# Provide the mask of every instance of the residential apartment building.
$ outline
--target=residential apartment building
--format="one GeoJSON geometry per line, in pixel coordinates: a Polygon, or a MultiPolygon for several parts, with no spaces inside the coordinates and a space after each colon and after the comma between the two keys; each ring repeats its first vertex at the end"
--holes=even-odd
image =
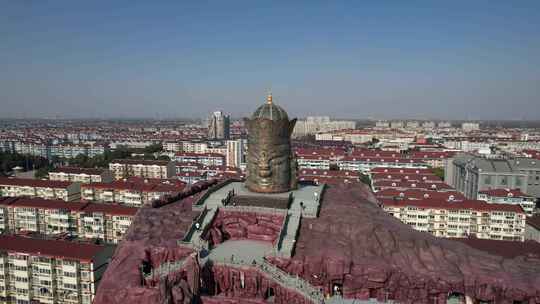
{"type": "Polygon", "coordinates": [[[50,172],[49,173],[49,180],[61,181],[78,182],[83,183],[102,182],[113,182],[113,177],[111,171],[105,169],[89,168],[67,167],[59,167],[50,172]]]}
{"type": "Polygon", "coordinates": [[[506,159],[492,159],[465,154],[455,156],[447,165],[445,169],[445,182],[450,185],[470,199],[477,199],[479,191],[495,189],[519,189],[524,193],[530,194],[528,191],[528,186],[529,172],[525,170],[521,170],[515,165],[515,161],[506,159]]]}
{"type": "Polygon", "coordinates": [[[520,189],[493,189],[480,191],[479,190],[478,199],[489,203],[506,204],[520,205],[528,216],[532,216],[535,208],[536,204],[535,205],[536,198],[535,198],[520,191],[520,189]]]}
{"type": "Polygon", "coordinates": [[[210,116],[208,120],[208,139],[229,139],[230,135],[230,118],[228,115],[224,115],[222,111],[214,111],[210,116]]]}
{"type": "Polygon", "coordinates": [[[175,185],[165,182],[164,183],[147,180],[145,182],[135,181],[117,181],[110,183],[94,183],[81,185],[82,200],[110,203],[116,203],[134,207],[141,207],[144,205],[165,195],[172,195],[182,190],[184,186],[175,185]]]}
{"type": "Polygon", "coordinates": [[[133,207],[121,206],[110,204],[105,204],[82,202],[66,202],[59,200],[46,200],[38,198],[28,198],[24,197],[14,198],[0,198],[0,212],[2,216],[0,226],[0,232],[20,233],[27,232],[32,232],[44,235],[69,235],[81,238],[99,239],[109,243],[116,243],[120,242],[130,225],[138,209],[133,207]]]}
{"type": "Polygon", "coordinates": [[[503,204],[490,204],[483,201],[474,200],[456,201],[450,202],[443,200],[430,199],[420,200],[390,199],[379,199],[383,209],[391,215],[399,219],[416,230],[427,232],[439,237],[458,238],[467,237],[471,235],[483,239],[506,240],[525,241],[526,214],[520,206],[503,204]]]}
{"type": "Polygon", "coordinates": [[[110,204],[88,203],[79,215],[79,219],[78,236],[82,238],[95,239],[99,239],[109,243],[119,243],[123,238],[134,219],[138,209],[133,207],[114,205],[110,204]]]}
{"type": "Polygon", "coordinates": [[[245,139],[239,139],[235,140],[230,140],[226,141],[226,165],[232,167],[240,168],[245,166],[245,147],[247,144],[245,139]]]}
{"type": "Polygon", "coordinates": [[[323,184],[323,183],[332,185],[341,184],[356,183],[360,181],[358,172],[351,171],[333,170],[303,169],[298,170],[298,181],[308,181],[312,182],[316,184],[323,184]]]}
{"type": "Polygon", "coordinates": [[[359,171],[365,173],[369,173],[372,169],[377,167],[400,168],[412,168],[417,169],[428,168],[428,165],[424,161],[416,159],[398,158],[370,157],[354,156],[347,156],[337,161],[337,164],[340,170],[359,171]]]}
{"type": "Polygon", "coordinates": [[[461,201],[466,200],[466,197],[462,194],[456,191],[442,191],[419,189],[409,189],[405,190],[391,189],[379,190],[381,191],[376,192],[376,197],[379,199],[409,199],[418,200],[431,199],[449,201],[461,201]]]}
{"type": "Polygon", "coordinates": [[[472,131],[476,131],[480,129],[480,125],[479,123],[469,122],[465,122],[463,123],[462,123],[461,127],[463,131],[468,132],[472,131]]]}
{"type": "Polygon", "coordinates": [[[170,161],[152,160],[123,159],[122,159],[117,159],[109,162],[109,168],[112,172],[115,179],[117,180],[135,176],[135,177],[152,178],[164,179],[172,177],[175,175],[175,167],[174,162],[170,161]]]}
{"type": "Polygon", "coordinates": [[[184,152],[180,152],[175,155],[175,161],[182,163],[197,163],[202,164],[206,166],[221,166],[225,165],[225,157],[223,154],[211,153],[200,153],[184,152]]]}
{"type": "Polygon", "coordinates": [[[8,304],[52,303],[65,304],[92,304],[100,279],[105,271],[114,248],[110,246],[71,242],[56,240],[38,239],[6,235],[0,235],[0,302],[8,304]]]}
{"type": "Polygon", "coordinates": [[[298,168],[301,169],[310,169],[329,170],[331,162],[330,159],[324,156],[310,155],[300,155],[302,156],[297,156],[297,160],[298,168]]]}
{"type": "Polygon", "coordinates": [[[63,181],[39,180],[16,178],[8,178],[0,177],[0,196],[6,196],[17,197],[21,196],[36,197],[47,199],[60,199],[66,201],[72,201],[79,200],[81,196],[80,191],[80,183],[63,181]]]}
{"type": "Polygon", "coordinates": [[[298,120],[295,125],[292,135],[294,137],[299,137],[311,134],[315,134],[319,132],[326,132],[338,130],[349,129],[355,129],[357,123],[353,121],[336,120],[332,120],[327,116],[314,116],[312,117],[307,117],[306,120],[298,120]]]}
{"type": "Polygon", "coordinates": [[[526,225],[525,239],[535,241],[540,243],[540,213],[535,215],[527,218],[526,225]]]}

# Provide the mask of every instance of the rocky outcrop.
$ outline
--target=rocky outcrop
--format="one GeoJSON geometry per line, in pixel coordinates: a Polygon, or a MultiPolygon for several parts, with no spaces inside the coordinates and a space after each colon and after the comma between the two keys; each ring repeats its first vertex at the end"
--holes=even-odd
{"type": "MultiPolygon", "coordinates": [[[[510,256],[492,250],[486,245],[471,247],[463,242],[437,238],[429,234],[416,231],[381,210],[368,188],[355,184],[328,187],[322,199],[319,218],[302,220],[294,254],[290,259],[271,258],[272,263],[293,276],[298,275],[329,294],[334,284],[342,286],[344,297],[363,299],[377,296],[380,300],[393,299],[400,303],[445,303],[449,293],[465,294],[472,299],[507,304],[522,301],[531,304],[540,303],[540,253],[531,252],[521,253],[518,245],[510,256]]],[[[191,206],[205,191],[203,186],[201,191],[185,196],[181,201],[168,204],[160,208],[141,208],[124,241],[119,246],[101,282],[94,303],[103,304],[126,303],[187,303],[204,291],[203,303],[257,304],[273,294],[276,303],[308,303],[295,289],[279,285],[252,266],[242,271],[222,264],[205,267],[199,274],[199,267],[190,249],[178,246],[176,241],[182,238],[199,212],[191,211],[191,206]],[[163,262],[186,258],[186,264],[179,270],[149,286],[143,286],[139,266],[145,261],[156,267],[163,262]],[[199,288],[199,278],[203,278],[203,286],[199,288]]],[[[215,244],[231,239],[259,239],[261,235],[274,243],[283,219],[232,212],[236,214],[221,213],[217,215],[208,236],[215,244]]]]}
{"type": "Polygon", "coordinates": [[[228,240],[250,239],[270,242],[274,245],[278,238],[280,230],[283,224],[284,216],[280,215],[259,213],[248,212],[228,211],[220,209],[211,225],[207,235],[202,236],[211,241],[211,244],[216,245],[228,240]]]}
{"type": "MultiPolygon", "coordinates": [[[[312,303],[294,290],[281,285],[272,280],[255,268],[249,267],[234,268],[221,265],[212,265],[210,269],[204,272],[203,279],[208,285],[209,292],[230,299],[259,299],[264,300],[273,297],[274,303],[308,304],[312,303]]],[[[203,302],[206,303],[214,303],[209,300],[203,302]]]]}
{"type": "Polygon", "coordinates": [[[364,188],[348,188],[344,186],[337,186],[328,188],[323,200],[319,219],[303,219],[296,247],[296,253],[292,259],[273,259],[274,263],[287,272],[299,275],[329,293],[333,284],[342,284],[345,297],[364,299],[375,297],[381,299],[394,299],[401,303],[433,303],[434,299],[439,299],[439,303],[445,303],[448,293],[457,293],[469,296],[473,299],[506,303],[517,301],[529,301],[529,303],[540,303],[540,264],[538,258],[520,255],[513,258],[507,258],[471,248],[461,242],[437,238],[427,233],[415,231],[380,209],[375,201],[366,199],[369,195],[364,188]]]}

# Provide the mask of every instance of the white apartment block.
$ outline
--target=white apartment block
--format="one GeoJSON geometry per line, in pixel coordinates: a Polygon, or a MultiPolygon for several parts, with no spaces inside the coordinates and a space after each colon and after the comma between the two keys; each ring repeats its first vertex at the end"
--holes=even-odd
{"type": "Polygon", "coordinates": [[[108,243],[112,243],[116,244],[121,241],[129,228],[135,216],[137,209],[131,207],[114,205],[100,204],[89,204],[79,215],[79,226],[78,233],[79,237],[93,239],[98,239],[103,240],[108,243]]]}
{"type": "Polygon", "coordinates": [[[84,184],[88,183],[103,182],[112,182],[113,178],[112,174],[109,170],[101,169],[87,168],[65,167],[59,167],[53,171],[49,172],[49,180],[60,181],[79,182],[84,184]]]}
{"type": "Polygon", "coordinates": [[[334,120],[330,120],[329,116],[316,116],[314,117],[307,117],[306,120],[298,120],[294,128],[292,136],[295,137],[299,137],[311,134],[315,134],[321,132],[326,132],[338,130],[349,129],[356,129],[356,122],[352,121],[334,120]]]}
{"type": "Polygon", "coordinates": [[[184,142],[181,142],[182,147],[181,151],[183,152],[194,153],[206,153],[208,148],[208,143],[206,142],[186,141],[182,141],[184,142]]]}
{"type": "Polygon", "coordinates": [[[239,139],[235,140],[230,140],[226,141],[226,165],[232,167],[240,168],[244,162],[244,156],[246,141],[245,139],[239,139]]]}
{"type": "Polygon", "coordinates": [[[514,205],[496,204],[489,204],[483,201],[469,200],[454,202],[433,199],[421,200],[387,199],[380,199],[383,209],[391,215],[399,219],[416,230],[430,233],[437,237],[462,238],[473,235],[481,239],[524,241],[525,237],[526,215],[522,208],[514,205]]]}
{"type": "Polygon", "coordinates": [[[33,303],[56,304],[91,304],[95,295],[99,281],[107,266],[109,259],[113,252],[111,247],[92,244],[76,243],[56,240],[36,239],[15,236],[1,235],[0,240],[0,302],[7,304],[29,304],[33,303]]]}
{"type": "Polygon", "coordinates": [[[331,162],[329,158],[324,156],[308,155],[302,155],[297,157],[297,162],[299,170],[300,169],[308,169],[329,170],[330,168],[330,164],[331,162]]]}
{"type": "Polygon", "coordinates": [[[82,185],[82,199],[88,201],[94,201],[110,203],[117,203],[135,207],[141,207],[167,194],[173,194],[182,190],[183,187],[173,185],[150,183],[138,183],[126,181],[119,181],[111,183],[95,183],[82,185]]]}
{"type": "Polygon", "coordinates": [[[378,167],[395,168],[428,169],[428,164],[420,160],[413,159],[391,158],[363,157],[351,156],[347,156],[337,161],[338,166],[340,170],[359,171],[367,174],[374,168],[378,167]]]}
{"type": "Polygon", "coordinates": [[[80,200],[80,183],[74,182],[59,181],[39,180],[12,178],[0,178],[0,196],[21,197],[19,196],[38,197],[48,199],[60,199],[66,201],[80,200]]]}
{"type": "Polygon", "coordinates": [[[0,200],[0,213],[4,215],[6,220],[3,224],[2,231],[14,233],[33,232],[45,235],[52,235],[67,234],[87,239],[99,239],[109,243],[117,243],[121,241],[132,221],[138,209],[131,207],[105,204],[72,202],[67,202],[56,200],[47,200],[32,198],[5,198],[0,200]]]}
{"type": "Polygon", "coordinates": [[[479,191],[478,195],[478,199],[485,201],[489,203],[517,205],[521,206],[527,215],[528,216],[532,216],[535,208],[535,202],[536,198],[529,195],[523,193],[518,189],[494,189],[488,190],[479,191]]]}
{"type": "Polygon", "coordinates": [[[221,166],[225,165],[225,154],[209,153],[198,153],[184,152],[180,152],[175,155],[175,161],[183,163],[197,163],[202,164],[206,166],[221,166]]]}
{"type": "Polygon", "coordinates": [[[110,162],[109,164],[109,168],[116,180],[122,179],[133,176],[138,177],[163,179],[173,177],[175,173],[175,169],[174,162],[170,161],[148,160],[124,159],[117,159],[110,162]]]}

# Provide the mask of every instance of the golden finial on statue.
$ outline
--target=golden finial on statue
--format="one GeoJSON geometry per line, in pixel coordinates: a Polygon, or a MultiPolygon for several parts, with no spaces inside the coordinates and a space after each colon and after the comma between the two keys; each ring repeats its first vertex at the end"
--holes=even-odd
{"type": "Polygon", "coordinates": [[[272,94],[270,90],[267,97],[267,102],[268,104],[272,104],[273,100],[272,99],[272,94]]]}

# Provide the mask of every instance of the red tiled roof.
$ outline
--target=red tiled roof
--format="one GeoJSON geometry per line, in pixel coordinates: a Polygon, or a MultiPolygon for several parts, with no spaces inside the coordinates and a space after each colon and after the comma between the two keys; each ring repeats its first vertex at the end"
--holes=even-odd
{"type": "Polygon", "coordinates": [[[300,161],[300,159],[313,160],[327,160],[329,161],[332,157],[328,155],[300,155],[297,157],[300,161]]]}
{"type": "Polygon", "coordinates": [[[408,163],[425,164],[424,160],[420,159],[399,158],[379,157],[364,157],[356,156],[350,155],[352,156],[347,156],[342,159],[341,161],[349,161],[370,162],[395,163],[408,163]]]}
{"type": "Polygon", "coordinates": [[[72,182],[62,181],[40,180],[31,179],[13,178],[0,177],[0,185],[21,186],[37,187],[48,188],[66,188],[72,184],[72,182]]]}
{"type": "Polygon", "coordinates": [[[181,191],[183,187],[173,185],[149,183],[143,183],[123,181],[117,181],[110,183],[93,183],[80,185],[82,189],[89,189],[93,188],[100,189],[123,190],[129,190],[145,192],[174,192],[181,191]]]}
{"type": "Polygon", "coordinates": [[[455,154],[455,152],[439,151],[428,151],[424,152],[420,151],[416,151],[411,153],[408,155],[412,158],[427,159],[443,159],[453,157],[455,154]]]}
{"type": "Polygon", "coordinates": [[[416,174],[396,173],[373,173],[371,176],[372,180],[399,180],[408,181],[406,180],[415,181],[422,181],[439,182],[443,181],[437,176],[433,174],[416,174]]]}
{"type": "Polygon", "coordinates": [[[333,157],[343,156],[345,155],[345,151],[344,149],[322,148],[294,148],[294,152],[298,155],[298,157],[314,156],[333,157]]]}
{"type": "Polygon", "coordinates": [[[452,187],[442,182],[425,182],[403,181],[399,182],[395,181],[380,180],[373,182],[373,187],[400,188],[406,188],[427,189],[425,190],[434,189],[439,189],[437,190],[446,189],[452,189],[452,187]]]}
{"type": "Polygon", "coordinates": [[[402,197],[406,199],[424,199],[428,198],[433,199],[440,199],[449,200],[450,196],[453,196],[453,200],[466,200],[466,197],[462,194],[456,191],[447,191],[443,192],[426,190],[418,189],[409,189],[400,191],[395,189],[385,189],[379,191],[375,193],[378,198],[387,198],[402,197]]]}
{"type": "Polygon", "coordinates": [[[332,177],[340,177],[355,178],[359,178],[359,176],[358,172],[346,170],[330,170],[310,169],[299,169],[298,172],[299,176],[311,176],[332,177]]]}
{"type": "Polygon", "coordinates": [[[379,202],[386,206],[403,207],[409,206],[438,209],[466,209],[480,211],[502,211],[519,213],[524,214],[523,210],[520,205],[506,204],[490,204],[480,200],[469,200],[448,202],[448,201],[437,199],[409,200],[383,199],[380,199],[379,202]]]}
{"type": "Polygon", "coordinates": [[[483,190],[478,192],[489,196],[498,197],[533,197],[524,193],[519,189],[493,189],[489,190],[483,190]]]}
{"type": "Polygon", "coordinates": [[[60,173],[77,174],[97,175],[101,175],[106,169],[92,168],[69,167],[59,167],[50,172],[60,173]]]}
{"type": "Polygon", "coordinates": [[[411,168],[393,168],[381,167],[377,167],[370,170],[371,173],[389,173],[393,174],[393,173],[414,174],[426,174],[431,175],[434,173],[430,170],[432,169],[428,169],[418,168],[419,169],[411,168]]]}
{"type": "Polygon", "coordinates": [[[186,156],[191,157],[199,157],[204,158],[202,157],[207,157],[224,158],[224,155],[217,153],[203,153],[185,152],[177,152],[175,155],[178,157],[186,156]]]}
{"type": "Polygon", "coordinates": [[[98,253],[99,253],[106,248],[104,246],[85,243],[79,243],[56,240],[50,240],[29,238],[16,236],[0,235],[0,250],[11,252],[25,253],[49,257],[73,259],[87,262],[92,261],[98,253]]]}
{"type": "Polygon", "coordinates": [[[348,177],[344,177],[322,176],[299,176],[298,180],[301,181],[311,181],[319,183],[317,184],[321,184],[323,183],[332,185],[343,184],[355,183],[359,183],[359,181],[358,177],[354,177],[352,176],[348,177]]]}
{"type": "Polygon", "coordinates": [[[114,204],[92,203],[88,203],[83,211],[86,212],[101,212],[107,214],[113,215],[117,215],[134,216],[139,209],[135,207],[131,207],[118,205],[114,204]]]}
{"type": "Polygon", "coordinates": [[[167,166],[169,162],[170,161],[162,160],[153,160],[125,159],[116,159],[112,161],[111,160],[111,164],[117,163],[122,164],[141,165],[152,165],[167,166]]]}
{"type": "Polygon", "coordinates": [[[38,198],[16,197],[9,205],[9,207],[27,207],[43,209],[67,209],[73,211],[81,211],[88,203],[76,202],[68,202],[61,200],[49,200],[38,198]]]}

